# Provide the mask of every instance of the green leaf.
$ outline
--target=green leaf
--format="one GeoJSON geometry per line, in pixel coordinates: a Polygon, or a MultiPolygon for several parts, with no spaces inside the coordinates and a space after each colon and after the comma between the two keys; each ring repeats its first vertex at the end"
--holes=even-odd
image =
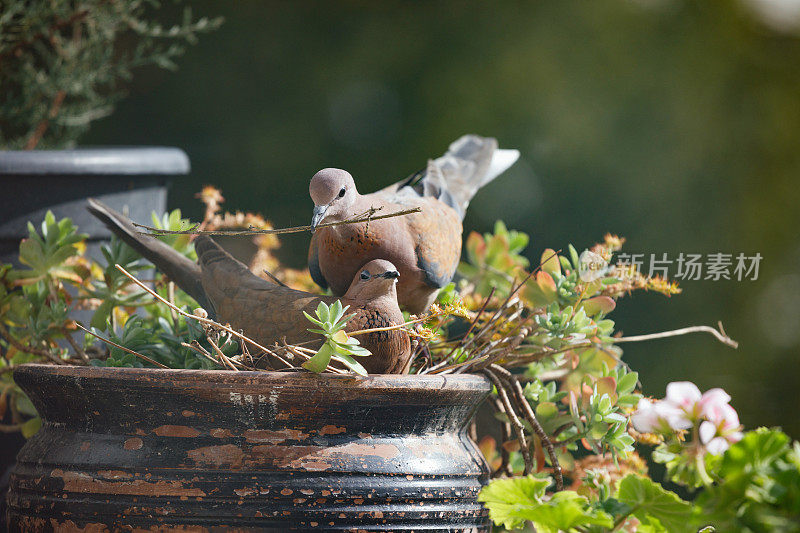
{"type": "Polygon", "coordinates": [[[334,323],[338,321],[341,317],[342,313],[342,305],[340,300],[336,300],[330,307],[330,317],[331,315],[330,321],[334,323]]]}
{"type": "Polygon", "coordinates": [[[698,516],[701,524],[711,523],[720,531],[798,531],[798,517],[800,513],[800,459],[797,442],[792,448],[789,436],[776,429],[761,428],[746,433],[743,439],[729,448],[721,458],[717,468],[711,467],[716,472],[717,482],[697,497],[698,516]]]}
{"type": "Polygon", "coordinates": [[[321,300],[316,310],[317,317],[320,321],[325,322],[329,321],[330,313],[329,307],[323,302],[321,300]]]}
{"type": "Polygon", "coordinates": [[[20,244],[19,251],[19,258],[20,262],[32,268],[36,272],[40,272],[45,269],[45,259],[44,254],[40,245],[32,239],[23,239],[20,244]]]}
{"type": "Polygon", "coordinates": [[[303,311],[302,312],[306,319],[313,323],[318,325],[321,326],[323,325],[323,322],[312,317],[307,313],[307,312],[303,311]]]}
{"type": "Polygon", "coordinates": [[[573,268],[577,270],[579,266],[579,256],[576,250],[572,244],[569,244],[568,247],[569,252],[571,261],[573,266],[573,268]]]}
{"type": "Polygon", "coordinates": [[[537,416],[544,420],[546,420],[555,416],[558,414],[558,408],[556,404],[552,402],[543,402],[536,406],[535,412],[537,416]]]}
{"type": "Polygon", "coordinates": [[[610,297],[601,295],[590,298],[582,302],[582,308],[588,316],[594,316],[601,314],[605,315],[614,310],[616,306],[616,302],[610,297]]]}
{"type": "Polygon", "coordinates": [[[542,270],[550,274],[559,273],[561,272],[561,266],[558,254],[552,249],[548,248],[543,251],[540,262],[542,270]]]}
{"type": "Polygon", "coordinates": [[[643,523],[663,527],[667,531],[671,533],[695,531],[690,524],[692,508],[691,504],[681,499],[675,494],[664,489],[661,485],[650,480],[630,473],[620,481],[617,499],[621,502],[627,504],[633,509],[632,514],[643,523]]]}
{"type": "Polygon", "coordinates": [[[790,439],[788,435],[778,430],[760,428],[746,434],[744,438],[729,449],[725,455],[719,473],[720,477],[728,477],[741,474],[746,471],[755,470],[762,470],[769,467],[775,461],[789,450],[790,439]]]}
{"type": "Polygon", "coordinates": [[[629,372],[622,377],[621,377],[617,383],[617,393],[621,396],[624,394],[630,394],[636,387],[636,382],[639,381],[639,376],[638,372],[629,372]]]}
{"type": "Polygon", "coordinates": [[[624,394],[619,397],[617,401],[617,405],[636,405],[641,397],[641,395],[635,394],[624,394]]]}
{"type": "Polygon", "coordinates": [[[497,479],[492,481],[480,491],[478,500],[486,506],[494,523],[511,529],[521,526],[527,519],[524,514],[527,509],[539,503],[551,481],[549,477],[539,477],[532,475],[508,479],[497,479]]]}
{"type": "Polygon", "coordinates": [[[33,404],[27,396],[28,395],[17,395],[15,405],[19,412],[25,415],[34,417],[38,416],[38,412],[33,404]]]}
{"type": "Polygon", "coordinates": [[[90,324],[91,327],[101,331],[105,330],[107,326],[109,317],[115,306],[115,302],[111,300],[106,300],[96,309],[92,317],[90,324]]]}
{"type": "Polygon", "coordinates": [[[551,481],[549,477],[542,478],[531,475],[524,477],[494,480],[480,492],[479,499],[489,509],[490,517],[495,523],[511,529],[521,527],[527,521],[532,521],[540,533],[555,533],[583,526],[597,525],[605,527],[613,527],[613,518],[603,511],[593,508],[587,499],[573,491],[564,491],[556,493],[548,500],[544,500],[545,490],[551,481]]]}
{"type": "Polygon", "coordinates": [[[337,353],[334,357],[334,359],[339,360],[354,372],[360,375],[365,376],[367,375],[367,371],[363,366],[350,356],[345,354],[337,353]]]}
{"type": "Polygon", "coordinates": [[[301,365],[302,367],[316,373],[321,373],[326,369],[334,352],[332,349],[326,342],[313,357],[301,365]]]}
{"type": "Polygon", "coordinates": [[[562,491],[553,495],[551,499],[531,509],[528,514],[528,520],[532,521],[538,532],[545,533],[557,533],[561,531],[568,531],[577,527],[595,525],[610,528],[614,525],[612,517],[603,511],[593,508],[587,499],[573,491],[562,491]]]}
{"type": "Polygon", "coordinates": [[[352,344],[347,344],[347,351],[348,355],[356,356],[361,357],[366,357],[372,355],[370,351],[360,346],[352,344]]]}

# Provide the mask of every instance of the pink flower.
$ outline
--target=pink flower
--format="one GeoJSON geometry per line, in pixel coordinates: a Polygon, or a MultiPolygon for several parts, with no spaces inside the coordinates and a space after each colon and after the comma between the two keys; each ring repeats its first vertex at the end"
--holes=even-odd
{"type": "Polygon", "coordinates": [[[698,404],[702,397],[701,393],[697,386],[693,383],[684,381],[685,382],[672,382],[667,385],[666,392],[666,396],[665,400],[680,408],[688,415],[693,418],[699,415],[699,411],[698,404]]]}
{"type": "Polygon", "coordinates": [[[664,433],[691,428],[700,421],[698,429],[701,442],[709,453],[717,454],[723,452],[733,443],[741,439],[742,435],[738,415],[729,404],[731,397],[723,390],[719,388],[711,389],[702,394],[696,385],[690,382],[673,382],[667,385],[666,399],[659,401],[641,400],[631,418],[633,424],[637,431],[649,433],[654,432],[664,433]]]}
{"type": "Polygon", "coordinates": [[[715,388],[705,392],[699,404],[701,413],[706,420],[699,425],[699,437],[708,452],[715,455],[722,453],[729,448],[731,444],[740,441],[742,436],[738,414],[729,404],[731,398],[723,389],[715,388]]]}
{"type": "Polygon", "coordinates": [[[664,433],[669,433],[674,430],[689,429],[693,424],[686,419],[683,412],[669,402],[663,401],[653,402],[644,398],[639,401],[636,409],[631,418],[635,428],[638,432],[649,433],[657,432],[664,433]]]}
{"type": "Polygon", "coordinates": [[[732,411],[737,423],[735,426],[729,426],[727,420],[719,424],[707,420],[702,422],[699,427],[699,435],[701,442],[705,445],[707,452],[716,455],[720,454],[727,450],[732,444],[742,439],[743,435],[739,428],[738,421],[738,417],[733,409],[726,405],[732,411]]]}
{"type": "Polygon", "coordinates": [[[704,393],[699,403],[701,414],[709,420],[716,423],[724,419],[730,418],[733,425],[739,425],[738,416],[733,408],[728,405],[731,398],[724,390],[717,388],[708,390],[704,393]]]}
{"type": "Polygon", "coordinates": [[[710,389],[703,394],[700,401],[701,405],[712,404],[725,404],[729,403],[731,399],[730,395],[726,393],[723,389],[719,388],[710,389]]]}

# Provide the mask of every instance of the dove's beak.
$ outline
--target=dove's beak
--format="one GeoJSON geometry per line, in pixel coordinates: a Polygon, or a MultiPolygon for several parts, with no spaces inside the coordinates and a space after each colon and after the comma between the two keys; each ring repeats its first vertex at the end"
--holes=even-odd
{"type": "Polygon", "coordinates": [[[395,271],[388,271],[383,274],[383,278],[390,279],[396,279],[400,277],[399,272],[395,271]]]}
{"type": "Polygon", "coordinates": [[[311,224],[312,230],[316,228],[324,218],[325,214],[329,207],[329,203],[328,205],[318,206],[313,207],[312,219],[311,224]]]}

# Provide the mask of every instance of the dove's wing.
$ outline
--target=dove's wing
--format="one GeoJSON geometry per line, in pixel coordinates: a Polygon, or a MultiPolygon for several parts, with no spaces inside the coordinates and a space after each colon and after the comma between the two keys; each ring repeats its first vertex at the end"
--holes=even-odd
{"type": "Polygon", "coordinates": [[[313,325],[304,318],[302,311],[313,313],[320,301],[333,302],[335,298],[325,297],[281,286],[256,276],[242,263],[231,256],[209,237],[201,236],[194,242],[202,272],[203,285],[217,311],[219,321],[229,323],[236,329],[240,329],[257,342],[271,344],[284,338],[290,343],[301,342],[315,337],[306,330],[313,325]]]}
{"type": "MultiPolygon", "coordinates": [[[[415,267],[424,273],[423,282],[434,289],[443,288],[453,278],[460,257],[461,245],[462,224],[457,212],[439,198],[433,195],[421,196],[412,187],[405,187],[390,193],[383,191],[362,197],[371,203],[382,203],[388,207],[388,212],[417,208],[422,211],[393,219],[389,219],[396,229],[405,224],[406,230],[395,229],[395,234],[407,236],[397,244],[409,250],[404,254],[398,253],[388,258],[393,262],[402,264],[400,257],[415,258],[415,267]]],[[[387,226],[375,225],[377,232],[387,226]]],[[[428,182],[428,188],[434,187],[435,183],[428,182]]]]}
{"type": "Polygon", "coordinates": [[[322,274],[319,261],[318,236],[315,232],[311,239],[308,256],[308,264],[309,272],[313,281],[323,289],[328,289],[328,282],[322,274]]]}

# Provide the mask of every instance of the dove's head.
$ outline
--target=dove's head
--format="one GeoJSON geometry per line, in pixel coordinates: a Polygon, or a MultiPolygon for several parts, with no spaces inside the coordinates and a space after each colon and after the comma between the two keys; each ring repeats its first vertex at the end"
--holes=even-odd
{"type": "Polygon", "coordinates": [[[362,301],[367,301],[382,297],[392,297],[396,302],[396,284],[399,277],[399,273],[396,267],[390,261],[379,259],[368,261],[357,273],[345,295],[346,298],[362,301]]]}
{"type": "Polygon", "coordinates": [[[311,226],[314,228],[324,220],[331,221],[339,221],[347,219],[350,207],[356,202],[358,194],[354,181],[350,173],[344,170],[333,168],[325,168],[316,173],[312,178],[309,187],[310,196],[314,202],[314,206],[311,226]]]}

